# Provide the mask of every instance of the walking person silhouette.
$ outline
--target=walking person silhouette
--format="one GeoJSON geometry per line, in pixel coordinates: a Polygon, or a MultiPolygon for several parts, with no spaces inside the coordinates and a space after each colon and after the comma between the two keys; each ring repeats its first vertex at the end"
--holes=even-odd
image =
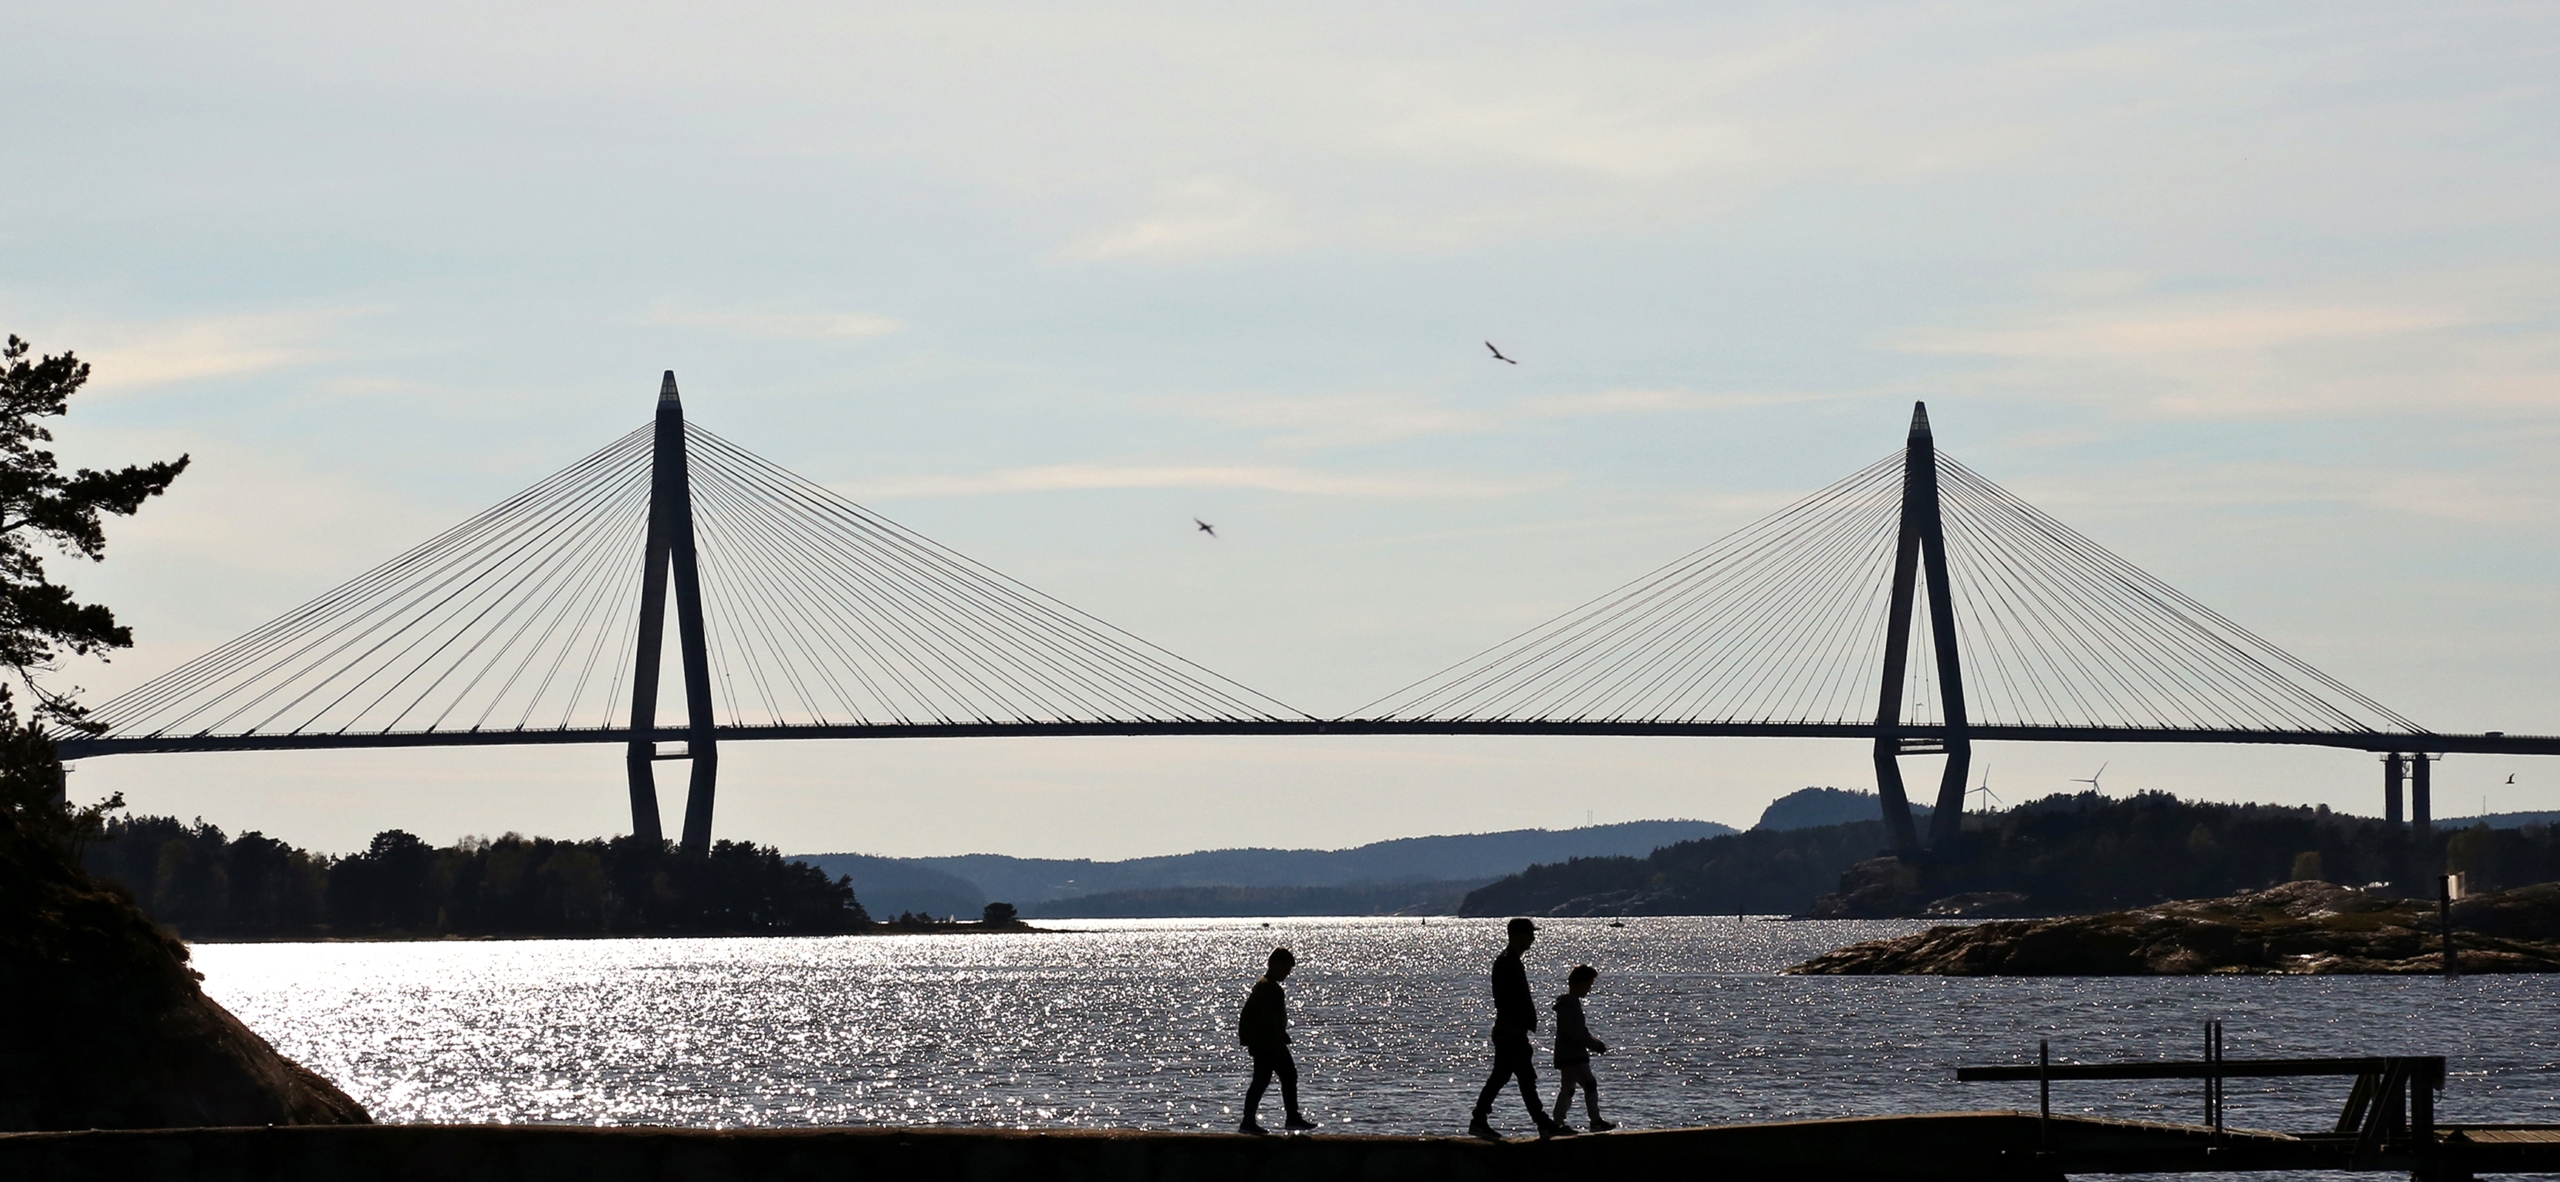
{"type": "Polygon", "coordinates": [[[1548,1117],[1538,1098],[1529,1034],[1539,1026],[1521,958],[1534,942],[1536,927],[1526,916],[1509,921],[1507,948],[1494,962],[1490,978],[1496,1013],[1491,1033],[1495,1059],[1493,1070],[1477,1100],[1469,1130],[1471,1135],[1488,1140],[1502,1140],[1489,1121],[1492,1106],[1506,1083],[1516,1076],[1522,1097],[1542,1139],[1556,1135],[1556,1124],[1548,1117]]]}
{"type": "Polygon", "coordinates": [[[1595,1132],[1609,1131],[1617,1126],[1601,1118],[1596,1083],[1590,1067],[1592,1053],[1607,1053],[1606,1044],[1589,1033],[1581,1003],[1596,982],[1597,970],[1588,965],[1578,965],[1568,974],[1568,992],[1555,1000],[1556,1024],[1554,1061],[1560,1075],[1553,1118],[1556,1134],[1569,1136],[1575,1132],[1566,1123],[1576,1085],[1582,1087],[1590,1128],[1595,1132]]]}
{"type": "Polygon", "coordinates": [[[1285,994],[1281,986],[1294,967],[1295,955],[1285,947],[1270,953],[1265,975],[1255,983],[1243,1008],[1239,1023],[1239,1040],[1252,1056],[1253,1071],[1238,1132],[1249,1135],[1268,1135],[1258,1122],[1259,1105],[1274,1075],[1280,1080],[1286,1131],[1310,1131],[1318,1126],[1301,1115],[1297,1091],[1297,1071],[1289,1046],[1285,994]]]}

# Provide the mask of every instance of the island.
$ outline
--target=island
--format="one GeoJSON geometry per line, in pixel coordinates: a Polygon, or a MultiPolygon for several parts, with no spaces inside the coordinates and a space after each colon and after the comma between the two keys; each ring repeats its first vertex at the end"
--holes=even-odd
{"type": "MultiPolygon", "coordinates": [[[[2318,881],[2302,881],[2222,898],[2180,901],[2082,916],[1937,926],[1916,934],[1848,945],[1786,969],[1792,975],[2094,976],[2236,974],[2411,974],[2444,972],[2444,939],[2436,903],[2318,881]]],[[[2544,883],[2465,898],[2452,907],[2453,943],[2459,971],[2468,973],[2560,971],[2560,883],[2544,883]]]]}

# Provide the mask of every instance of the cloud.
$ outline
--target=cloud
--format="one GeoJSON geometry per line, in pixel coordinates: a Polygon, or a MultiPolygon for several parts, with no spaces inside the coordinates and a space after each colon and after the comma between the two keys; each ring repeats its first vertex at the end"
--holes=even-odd
{"type": "Polygon", "coordinates": [[[2560,512],[2560,486],[2533,474],[2487,479],[2472,474],[2415,468],[2333,468],[2290,462],[2244,461],[2122,467],[2086,472],[2074,480],[2031,479],[2003,486],[2043,509],[2068,520],[2075,506],[2096,506],[2117,511],[2131,506],[2224,509],[2239,507],[2354,507],[2396,515],[2475,523],[2540,523],[2560,512]]]}
{"type": "Polygon", "coordinates": [[[1507,416],[1514,421],[1551,420],[1616,415],[1728,410],[1781,404],[1819,401],[1833,396],[1825,393],[1723,392],[1699,392],[1682,389],[1646,389],[1638,388],[1526,398],[1510,405],[1507,416]]]}
{"type": "Polygon", "coordinates": [[[93,366],[94,375],[87,392],[110,394],[204,379],[227,377],[309,364],[332,356],[319,345],[338,321],[361,313],[355,309],[187,317],[154,321],[65,321],[35,341],[39,349],[72,349],[93,366]]]}
{"type": "Polygon", "coordinates": [[[2102,403],[2166,418],[2215,419],[2441,412],[2450,407],[2545,414],[2560,407],[2560,311],[2553,297],[2560,275],[2519,268],[2512,271],[2389,276],[2365,282],[2192,295],[2135,292],[1973,325],[1932,327],[1896,334],[1887,343],[1906,353],[1983,359],[1994,364],[1944,383],[1986,394],[2102,403]]]}
{"type": "Polygon", "coordinates": [[[2438,309],[2341,306],[2272,306],[2247,298],[2219,298],[2170,306],[2056,315],[2008,328],[1981,330],[1928,330],[1906,336],[1901,346],[1913,352],[2063,359],[2134,358],[2266,350],[2329,340],[2362,339],[2447,328],[2465,323],[2461,315],[2438,309]]]}
{"type": "Polygon", "coordinates": [[[1296,447],[1369,446],[1419,438],[1497,432],[1534,424],[1597,417],[1727,410],[1789,402],[1817,401],[1833,395],[1816,393],[1702,392],[1672,388],[1630,388],[1594,392],[1535,396],[1489,405],[1466,406],[1403,392],[1322,395],[1301,397],[1191,396],[1154,399],[1150,405],[1176,413],[1238,427],[1274,432],[1273,442],[1296,447]]]}
{"type": "Polygon", "coordinates": [[[1058,253],[1063,258],[1082,261],[1126,259],[1178,260],[1265,252],[1293,245],[1302,235],[1292,229],[1278,199],[1231,180],[1211,177],[1195,179],[1169,188],[1152,211],[1072,241],[1058,253]]]}
{"type": "Polygon", "coordinates": [[[647,323],[699,328],[765,339],[818,340],[860,340],[892,335],[908,327],[902,320],[863,313],[801,313],[758,311],[682,311],[662,309],[650,314],[647,323]]]}
{"type": "Polygon", "coordinates": [[[112,660],[71,663],[64,679],[93,688],[92,702],[160,674],[427,538],[462,517],[469,504],[420,502],[415,496],[350,473],[317,468],[299,451],[235,443],[185,430],[138,431],[91,426],[80,441],[82,452],[115,464],[192,454],[187,473],[131,518],[111,521],[108,563],[67,565],[59,571],[92,600],[110,603],[135,630],[136,647],[112,660]]]}
{"type": "Polygon", "coordinates": [[[1007,470],[972,476],[917,476],[829,486],[836,492],[860,500],[1037,492],[1175,488],[1235,488],[1303,495],[1391,498],[1498,498],[1550,486],[1553,481],[1499,481],[1421,473],[1343,473],[1288,466],[1130,466],[1067,464],[1007,470]]]}

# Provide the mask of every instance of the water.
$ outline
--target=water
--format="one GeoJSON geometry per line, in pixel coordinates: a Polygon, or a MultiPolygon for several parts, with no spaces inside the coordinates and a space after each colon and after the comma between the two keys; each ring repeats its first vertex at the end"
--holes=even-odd
{"type": "MultiPolygon", "coordinates": [[[[194,950],[209,992],[290,1055],[343,1085],[383,1121],[760,1126],[874,1123],[1232,1129],[1247,1063],[1233,1035],[1236,1012],[1268,949],[1285,942],[1300,958],[1288,985],[1305,1106],[1330,1128],[1357,1132],[1456,1133],[1489,1066],[1487,968],[1503,940],[1499,920],[1075,921],[1076,933],[977,936],[211,945],[194,950]]],[[[1607,1115],[1634,1128],[1953,1109],[2034,1107],[2033,1084],[1953,1084],[1954,1065],[2031,1060],[2039,1036],[2065,1061],[2198,1056],[2203,1020],[2225,1018],[2230,1056],[2412,1053],[2452,1057],[2443,1120],[2560,1122],[2560,981],[2548,977],[2085,979],[1790,978],[1773,970],[1844,942],[1915,930],[1915,924],[1681,918],[1548,921],[1527,962],[1542,1002],[1577,962],[1602,970],[1588,1007],[1594,1032],[1613,1048],[1595,1063],[1607,1115]]],[[[2334,1122],[2346,1080],[2230,1085],[2231,1124],[2303,1130],[2334,1122]]],[[[2057,1111],[2192,1121],[2201,1113],[2200,1084],[2094,1083],[2056,1086],[2057,1111]]],[[[1515,1092],[1495,1110],[1498,1125],[1527,1130],[1515,1092]]],[[[1554,1078],[1541,1050],[1541,1091],[1551,1098],[1554,1078]]]]}

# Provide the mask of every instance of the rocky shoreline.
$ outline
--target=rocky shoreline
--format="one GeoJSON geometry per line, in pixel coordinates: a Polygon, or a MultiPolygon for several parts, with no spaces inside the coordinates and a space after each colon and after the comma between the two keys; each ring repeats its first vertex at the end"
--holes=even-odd
{"type": "Polygon", "coordinates": [[[0,1131],[369,1123],[365,1109],[330,1082],[282,1055],[202,991],[183,944],[150,921],[123,892],[84,874],[56,840],[28,828],[17,810],[0,811],[0,995],[9,999],[11,1030],[0,1051],[0,1131]]]}
{"type": "MultiPolygon", "coordinates": [[[[2443,941],[2434,902],[2403,899],[2323,882],[2298,882],[2224,898],[2182,901],[2092,915],[1934,927],[1916,935],[1849,945],[1785,970],[1806,975],[2082,976],[2236,974],[2422,974],[2443,972],[2443,941]]],[[[2547,883],[2467,898],[2453,906],[2456,955],[2466,973],[2560,972],[2560,883],[2547,883]]]]}

